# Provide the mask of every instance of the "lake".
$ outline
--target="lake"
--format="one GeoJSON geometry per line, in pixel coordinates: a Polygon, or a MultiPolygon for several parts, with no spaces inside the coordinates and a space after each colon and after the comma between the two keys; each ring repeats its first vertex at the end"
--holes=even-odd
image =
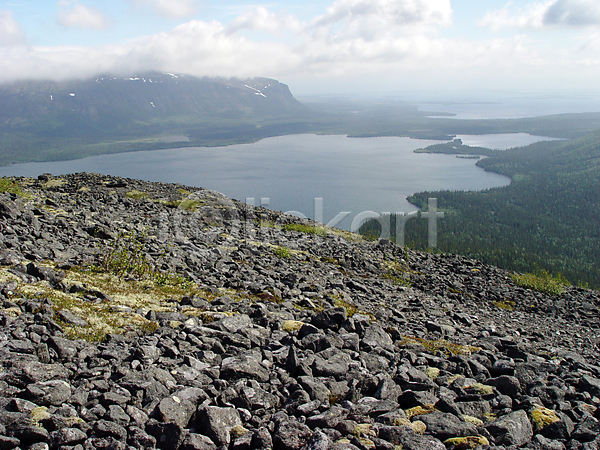
{"type": "Polygon", "coordinates": [[[473,135],[456,135],[456,139],[461,139],[464,145],[475,147],[482,147],[497,150],[504,150],[515,147],[519,147],[529,145],[536,142],[542,141],[563,140],[559,138],[556,138],[532,135],[525,133],[507,133],[503,134],[473,135]]]}
{"type": "MultiPolygon", "coordinates": [[[[396,137],[352,138],[336,135],[316,135],[306,134],[268,138],[255,143],[220,147],[187,148],[114,154],[69,161],[17,164],[0,168],[0,176],[20,175],[34,177],[42,173],[61,174],[79,172],[93,172],[152,181],[173,182],[215,190],[235,199],[256,198],[257,205],[260,198],[269,198],[269,207],[281,211],[297,211],[313,218],[313,198],[324,198],[324,218],[327,223],[341,211],[350,211],[351,215],[337,226],[348,229],[352,220],[358,213],[369,210],[377,212],[409,212],[418,209],[406,201],[407,196],[419,191],[430,190],[479,190],[506,185],[511,181],[503,176],[485,171],[475,166],[475,160],[460,158],[450,155],[414,153],[415,149],[440,142],[396,137]]],[[[513,146],[524,145],[521,141],[529,136],[511,135],[513,146]]]]}

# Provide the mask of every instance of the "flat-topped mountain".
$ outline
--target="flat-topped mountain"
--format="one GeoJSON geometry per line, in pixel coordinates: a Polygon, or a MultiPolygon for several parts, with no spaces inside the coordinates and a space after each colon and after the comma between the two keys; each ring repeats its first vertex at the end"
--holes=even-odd
{"type": "Polygon", "coordinates": [[[600,293],[562,285],[535,291],[517,275],[471,259],[448,254],[423,253],[400,248],[387,241],[367,242],[354,235],[273,211],[251,207],[204,189],[89,174],[59,176],[43,175],[36,179],[1,180],[0,208],[0,448],[101,449],[362,450],[409,450],[549,448],[593,449],[600,447],[600,368],[597,364],[600,293]]]}
{"type": "Polygon", "coordinates": [[[0,86],[0,134],[2,138],[0,163],[19,161],[78,158],[93,154],[165,147],[174,135],[195,141],[199,145],[253,139],[289,131],[289,122],[295,123],[308,118],[308,109],[294,98],[286,85],[268,78],[255,78],[250,80],[201,78],[185,75],[152,72],[124,77],[102,76],[84,80],[70,80],[61,82],[25,81],[0,86]]]}
{"type": "Polygon", "coordinates": [[[105,129],[110,132],[120,132],[140,121],[149,123],[188,116],[194,117],[232,119],[240,120],[256,116],[264,118],[298,114],[305,111],[304,106],[294,99],[287,86],[271,79],[259,78],[248,80],[199,78],[192,76],[151,72],[128,77],[103,76],[91,79],[54,82],[26,81],[0,86],[0,121],[4,126],[23,127],[48,123],[41,132],[51,132],[68,136],[78,136],[91,130],[101,133],[105,129]]]}

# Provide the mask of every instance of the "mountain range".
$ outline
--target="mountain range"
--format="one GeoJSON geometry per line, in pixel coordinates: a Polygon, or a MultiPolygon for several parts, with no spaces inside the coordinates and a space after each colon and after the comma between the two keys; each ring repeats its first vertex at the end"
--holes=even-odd
{"type": "Polygon", "coordinates": [[[209,145],[215,140],[222,144],[228,140],[255,139],[274,134],[282,134],[277,128],[308,117],[309,110],[294,98],[286,85],[268,78],[240,79],[213,79],[166,73],[151,72],[127,77],[102,76],[91,79],[58,82],[48,81],[23,81],[0,87],[0,131],[2,138],[0,163],[33,160],[66,159],[92,154],[134,150],[139,148],[160,148],[173,141],[171,135],[184,135],[186,139],[209,145]],[[100,145],[100,149],[89,149],[87,145],[100,145]],[[104,149],[102,142],[109,145],[104,149]]]}

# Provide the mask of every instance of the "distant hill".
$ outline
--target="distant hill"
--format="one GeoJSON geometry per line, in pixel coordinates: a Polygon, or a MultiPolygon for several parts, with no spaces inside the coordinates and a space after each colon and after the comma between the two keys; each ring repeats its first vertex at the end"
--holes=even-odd
{"type": "Polygon", "coordinates": [[[308,109],[295,99],[286,85],[272,79],[256,78],[250,80],[201,78],[166,73],[151,72],[127,77],[102,76],[91,79],[59,82],[43,81],[26,81],[0,86],[0,131],[2,138],[0,145],[0,164],[17,161],[63,159],[91,154],[153,148],[164,146],[170,135],[184,135],[199,145],[230,140],[250,140],[270,135],[290,132],[309,117],[308,109]]]}
{"type": "Polygon", "coordinates": [[[237,79],[200,78],[181,74],[147,72],[118,77],[106,75],[83,80],[54,81],[22,81],[0,86],[0,165],[22,162],[76,159],[101,154],[180,147],[218,146],[255,142],[266,137],[303,133],[338,134],[356,137],[395,136],[429,139],[450,140],[457,134],[526,133],[572,139],[580,137],[600,126],[600,113],[569,114],[519,119],[467,120],[437,117],[442,113],[421,111],[417,105],[399,101],[370,98],[362,100],[345,100],[327,99],[317,102],[309,100],[304,104],[295,99],[287,85],[269,78],[237,79]]]}

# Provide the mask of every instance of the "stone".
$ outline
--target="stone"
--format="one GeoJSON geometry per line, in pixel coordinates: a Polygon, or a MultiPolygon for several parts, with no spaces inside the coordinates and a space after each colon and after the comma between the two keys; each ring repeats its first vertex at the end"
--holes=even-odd
{"type": "Polygon", "coordinates": [[[519,446],[525,444],[530,441],[533,435],[533,427],[529,420],[526,412],[522,410],[518,410],[509,414],[505,415],[490,423],[483,427],[494,437],[497,444],[506,445],[512,445],[519,446]]]}
{"type": "Polygon", "coordinates": [[[71,386],[66,381],[60,380],[51,380],[48,381],[36,383],[27,386],[27,394],[32,400],[36,404],[44,406],[59,406],[70,398],[72,393],[71,386]]]}
{"type": "Polygon", "coordinates": [[[434,411],[434,412],[420,416],[418,419],[424,422],[427,428],[427,433],[443,441],[450,438],[459,437],[472,436],[477,434],[477,427],[471,423],[462,420],[450,413],[434,411]]]}
{"type": "Polygon", "coordinates": [[[273,436],[273,446],[274,450],[298,450],[302,448],[306,445],[313,434],[309,427],[296,421],[284,421],[277,426],[273,436]]]}
{"type": "Polygon", "coordinates": [[[262,382],[265,382],[269,380],[269,372],[255,356],[251,354],[246,354],[235,357],[224,358],[221,364],[221,376],[226,379],[252,378],[262,382]]]}
{"type": "Polygon", "coordinates": [[[196,426],[200,432],[208,437],[218,446],[229,445],[231,441],[230,431],[237,426],[243,426],[238,411],[234,408],[224,408],[213,406],[203,406],[198,409],[195,415],[195,422],[196,426]]]}

